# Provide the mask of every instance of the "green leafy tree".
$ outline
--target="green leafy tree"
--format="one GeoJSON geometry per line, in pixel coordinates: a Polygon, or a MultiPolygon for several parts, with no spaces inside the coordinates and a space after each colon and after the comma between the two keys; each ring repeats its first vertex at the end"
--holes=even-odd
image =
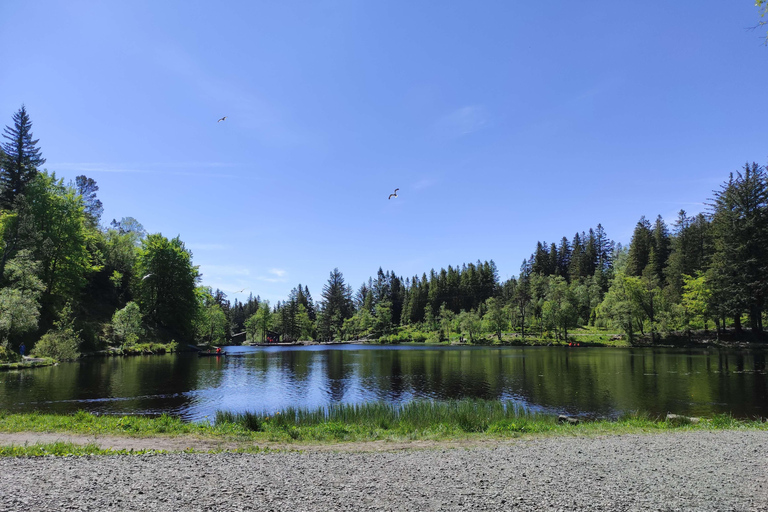
{"type": "Polygon", "coordinates": [[[101,201],[96,196],[96,192],[100,189],[94,180],[83,175],[79,175],[75,180],[77,192],[82,196],[84,204],[84,211],[87,218],[92,226],[97,226],[101,218],[103,211],[103,206],[101,201]]]}
{"type": "Polygon", "coordinates": [[[144,330],[142,324],[142,316],[139,306],[134,302],[128,302],[125,307],[115,312],[112,318],[112,326],[113,340],[118,344],[124,347],[136,344],[144,334],[144,330]]]}
{"type": "Polygon", "coordinates": [[[40,270],[40,264],[32,259],[31,251],[24,250],[19,252],[15,258],[8,263],[7,270],[8,285],[0,289],[0,343],[3,347],[15,349],[18,344],[14,342],[14,338],[33,331],[38,327],[40,305],[39,300],[44,287],[37,275],[40,270]]]}
{"type": "Polygon", "coordinates": [[[619,271],[615,276],[607,293],[597,310],[597,317],[601,320],[607,320],[610,324],[619,328],[628,336],[630,343],[634,343],[634,334],[642,325],[643,314],[637,299],[643,286],[639,277],[626,276],[619,271]]]}
{"type": "Polygon", "coordinates": [[[448,308],[447,308],[445,303],[443,303],[440,308],[439,314],[440,334],[441,340],[449,340],[454,323],[456,315],[448,308]]]}
{"type": "Polygon", "coordinates": [[[261,341],[265,342],[267,333],[271,328],[273,324],[273,315],[269,306],[269,302],[265,300],[260,305],[259,309],[254,315],[257,332],[261,333],[261,341]]]}
{"type": "Polygon", "coordinates": [[[683,283],[682,305],[686,312],[686,328],[688,328],[688,319],[700,320],[706,329],[706,321],[712,317],[712,310],[710,305],[712,294],[706,279],[706,275],[700,271],[695,276],[685,275],[683,277],[684,285],[683,283]]]}
{"type": "Polygon", "coordinates": [[[479,314],[474,310],[469,312],[463,311],[458,315],[459,324],[462,331],[467,333],[470,342],[474,342],[478,337],[482,330],[482,320],[479,314]]]}
{"type": "Polygon", "coordinates": [[[314,323],[309,314],[308,310],[304,304],[299,304],[296,319],[300,334],[300,340],[312,340],[314,336],[314,323]]]}
{"type": "Polygon", "coordinates": [[[256,341],[257,336],[259,332],[259,321],[257,317],[257,314],[253,314],[245,320],[245,329],[247,338],[252,341],[256,341]]]}
{"type": "MultiPolygon", "coordinates": [[[[768,0],[755,0],[755,6],[758,7],[761,19],[758,24],[758,26],[763,26],[768,25],[768,21],[765,21],[765,15],[768,14],[768,0]]],[[[766,35],[766,39],[765,44],[768,45],[768,35],[766,35]]]]}
{"type": "Polygon", "coordinates": [[[13,208],[16,197],[23,193],[26,187],[36,175],[39,167],[47,161],[41,156],[40,150],[37,146],[38,140],[34,140],[31,130],[32,124],[23,104],[19,111],[13,117],[14,127],[5,126],[3,137],[9,142],[3,143],[0,155],[0,163],[3,167],[0,171],[0,183],[2,190],[0,194],[0,204],[7,209],[13,208]]]}
{"type": "Polygon", "coordinates": [[[385,299],[377,304],[374,309],[373,330],[373,334],[378,337],[390,335],[393,326],[392,315],[392,303],[385,299]]]}
{"type": "Polygon", "coordinates": [[[59,314],[59,318],[54,323],[53,328],[46,333],[35,345],[32,353],[39,357],[50,357],[59,361],[69,361],[74,360],[80,357],[79,349],[81,341],[79,336],[81,331],[75,330],[73,316],[71,307],[68,302],[62,309],[59,314]]]}
{"type": "Polygon", "coordinates": [[[486,312],[483,318],[483,321],[487,329],[495,334],[500,342],[502,338],[502,331],[508,327],[508,320],[507,315],[500,300],[492,297],[486,300],[486,312]]]}
{"type": "Polygon", "coordinates": [[[94,270],[88,248],[88,233],[85,226],[82,198],[70,187],[66,187],[61,179],[57,179],[55,175],[44,172],[37,174],[27,187],[19,208],[20,222],[32,228],[31,233],[27,227],[25,244],[33,249],[34,257],[41,265],[41,278],[45,287],[42,297],[42,321],[45,326],[53,318],[54,312],[60,305],[78,295],[86,281],[86,276],[94,270]]]}
{"type": "Polygon", "coordinates": [[[558,337],[560,331],[562,331],[564,340],[568,341],[568,328],[575,326],[578,316],[576,305],[576,299],[571,287],[563,277],[557,276],[550,280],[546,295],[546,300],[544,304],[544,316],[546,323],[554,327],[558,337]]]}
{"type": "Polygon", "coordinates": [[[153,325],[166,331],[169,337],[192,340],[194,336],[194,322],[198,312],[198,303],[196,288],[199,277],[198,268],[192,264],[192,254],[178,237],[170,240],[159,234],[153,234],[146,237],[139,248],[135,265],[135,297],[146,319],[153,325]]]}

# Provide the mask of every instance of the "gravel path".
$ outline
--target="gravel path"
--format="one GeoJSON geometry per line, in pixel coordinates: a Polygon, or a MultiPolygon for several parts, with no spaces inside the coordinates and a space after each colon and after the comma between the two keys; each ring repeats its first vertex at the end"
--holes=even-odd
{"type": "Polygon", "coordinates": [[[193,454],[44,458],[7,458],[0,460],[0,511],[77,510],[237,511],[242,510],[277,511],[384,510],[388,511],[545,510],[694,510],[699,511],[768,510],[768,431],[704,431],[651,435],[627,435],[596,438],[551,438],[506,442],[482,448],[413,450],[357,453],[311,452],[288,452],[257,454],[193,454]]]}

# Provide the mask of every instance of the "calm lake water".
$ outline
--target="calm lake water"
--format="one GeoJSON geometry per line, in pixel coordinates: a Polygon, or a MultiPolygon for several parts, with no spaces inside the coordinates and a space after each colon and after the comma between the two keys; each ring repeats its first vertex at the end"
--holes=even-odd
{"type": "Polygon", "coordinates": [[[64,413],[81,409],[104,414],[173,414],[189,420],[212,418],[216,410],[273,412],[288,406],[318,407],[334,403],[360,403],[374,401],[401,403],[417,399],[437,400],[471,398],[511,400],[534,410],[594,417],[615,417],[626,411],[645,411],[657,416],[672,413],[706,416],[726,412],[738,417],[768,416],[768,380],[765,351],[748,351],[539,347],[519,348],[336,345],[299,347],[229,347],[223,357],[199,357],[193,354],[115,358],[94,358],[53,367],[0,373],[0,408],[9,411],[34,411],[64,413]]]}

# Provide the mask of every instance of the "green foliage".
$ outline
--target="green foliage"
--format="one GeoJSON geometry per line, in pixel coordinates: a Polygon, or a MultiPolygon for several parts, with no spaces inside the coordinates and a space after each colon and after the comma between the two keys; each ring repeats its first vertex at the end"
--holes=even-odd
{"type": "Polygon", "coordinates": [[[22,360],[20,353],[8,347],[0,345],[0,363],[14,363],[22,360]]]}
{"type": "Polygon", "coordinates": [[[198,288],[198,295],[200,304],[195,322],[196,340],[199,343],[206,343],[209,345],[219,345],[224,343],[229,336],[229,321],[223,309],[212,294],[211,289],[207,287],[198,288]]]}
{"type": "Polygon", "coordinates": [[[0,152],[0,197],[0,206],[6,209],[14,208],[16,197],[25,192],[26,187],[36,176],[38,168],[44,164],[46,160],[40,155],[40,150],[37,146],[38,140],[34,140],[31,130],[32,124],[23,104],[18,112],[13,115],[14,127],[5,126],[3,137],[9,142],[3,143],[0,152]]]}
{"type": "Polygon", "coordinates": [[[682,304],[686,313],[686,319],[697,319],[705,322],[711,315],[710,304],[712,293],[706,280],[706,276],[701,272],[697,272],[696,277],[683,274],[683,285],[682,304]]]}
{"type": "Polygon", "coordinates": [[[506,329],[508,325],[508,313],[502,308],[501,301],[492,297],[487,299],[486,304],[487,311],[483,318],[484,325],[487,330],[495,333],[499,341],[501,341],[502,331],[506,329]]]}
{"type": "Polygon", "coordinates": [[[25,194],[22,212],[30,217],[35,231],[34,258],[41,262],[41,276],[45,289],[43,296],[44,306],[60,304],[76,296],[85,283],[85,276],[92,270],[91,259],[86,246],[87,236],[82,198],[72,189],[64,186],[63,180],[57,179],[55,175],[42,172],[29,185],[25,194]]]}
{"type": "Polygon", "coordinates": [[[475,311],[466,312],[462,311],[458,316],[459,325],[462,331],[467,333],[470,342],[474,342],[478,337],[482,328],[482,321],[480,315],[475,311]]]}
{"type": "Polygon", "coordinates": [[[40,306],[39,298],[43,290],[43,285],[37,274],[40,269],[39,263],[32,260],[31,252],[27,250],[22,250],[6,265],[6,276],[8,280],[8,285],[0,290],[0,346],[15,347],[18,343],[12,343],[13,338],[35,330],[38,324],[40,306]]]}
{"type": "Polygon", "coordinates": [[[140,340],[144,333],[142,325],[142,316],[138,305],[134,302],[129,302],[125,307],[115,312],[112,318],[112,333],[114,342],[124,347],[128,347],[135,344],[140,340]]]}
{"type": "Polygon", "coordinates": [[[35,345],[33,349],[33,354],[38,357],[49,357],[59,361],[71,361],[80,357],[79,349],[81,341],[79,337],[79,331],[75,331],[71,307],[68,302],[61,311],[59,315],[59,319],[54,323],[54,328],[41,337],[41,338],[35,345]]]}
{"type": "Polygon", "coordinates": [[[61,456],[111,455],[138,455],[152,453],[165,453],[161,450],[126,450],[104,449],[95,444],[89,444],[83,445],[72,443],[59,441],[52,443],[38,443],[31,445],[20,445],[0,446],[0,457],[38,457],[61,456]]]}
{"type": "Polygon", "coordinates": [[[194,337],[194,322],[198,312],[198,304],[196,286],[199,276],[198,268],[192,265],[192,254],[178,237],[170,240],[159,234],[151,234],[142,240],[136,261],[134,274],[135,278],[134,286],[136,299],[145,317],[150,324],[167,330],[173,334],[191,341],[194,337]]]}
{"type": "Polygon", "coordinates": [[[344,320],[351,318],[354,312],[352,297],[352,291],[350,287],[346,285],[342,273],[336,268],[331,272],[327,283],[323,288],[322,298],[323,296],[322,310],[318,320],[318,335],[322,340],[342,339],[344,320]]]}

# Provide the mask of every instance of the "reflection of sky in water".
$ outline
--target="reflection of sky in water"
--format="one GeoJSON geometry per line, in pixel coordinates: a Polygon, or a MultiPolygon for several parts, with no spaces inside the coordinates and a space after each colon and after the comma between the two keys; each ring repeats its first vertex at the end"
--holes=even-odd
{"type": "Polygon", "coordinates": [[[107,414],[159,414],[166,412],[192,420],[213,419],[217,410],[272,413],[287,407],[317,408],[336,403],[356,404],[379,401],[402,404],[416,399],[441,400],[473,397],[509,401],[532,411],[615,417],[632,410],[662,415],[669,411],[700,416],[726,412],[739,416],[768,416],[768,388],[764,352],[687,351],[656,349],[570,349],[562,347],[518,348],[396,346],[392,347],[343,345],[328,347],[229,347],[223,357],[199,357],[191,355],[96,359],[55,367],[0,374],[0,409],[13,411],[70,412],[81,409],[107,414]]]}

